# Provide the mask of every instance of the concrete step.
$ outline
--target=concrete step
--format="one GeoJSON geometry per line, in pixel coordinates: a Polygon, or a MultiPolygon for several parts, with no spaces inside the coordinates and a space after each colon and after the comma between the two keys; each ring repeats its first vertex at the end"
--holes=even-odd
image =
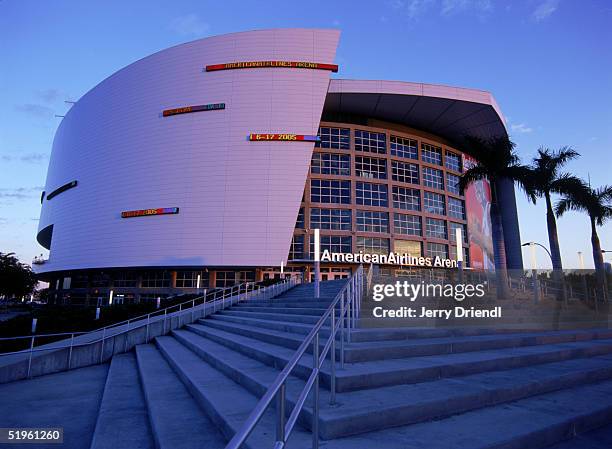
{"type": "MultiPolygon", "coordinates": [[[[337,370],[337,391],[341,392],[395,385],[423,382],[442,378],[455,377],[484,372],[506,370],[526,366],[608,354],[612,353],[612,340],[596,340],[588,342],[576,342],[472,352],[385,360],[347,364],[344,370],[337,370]]],[[[288,348],[208,326],[208,325],[187,325],[185,329],[196,333],[270,366],[284,366],[295,352],[288,348]]],[[[295,375],[304,379],[310,374],[311,357],[305,356],[298,366],[295,375]]],[[[328,389],[330,384],[328,359],[323,366],[321,376],[322,384],[328,389]]]]}
{"type": "MultiPolygon", "coordinates": [[[[320,404],[320,420],[321,438],[326,439],[337,438],[349,435],[446,417],[459,413],[548,392],[612,378],[612,355],[598,358],[574,360],[504,371],[476,374],[457,379],[443,379],[420,384],[404,385],[338,394],[336,406],[329,406],[329,392],[322,390],[320,404]]],[[[281,368],[275,369],[191,332],[179,330],[174,332],[175,338],[199,356],[257,396],[262,396],[278,374],[281,368]]],[[[290,410],[304,385],[303,381],[292,379],[287,386],[287,405],[290,410]]],[[[311,408],[306,405],[302,423],[310,428],[311,408]]]]}
{"type": "MultiPolygon", "coordinates": [[[[612,331],[604,330],[595,332],[585,331],[572,332],[566,331],[539,333],[512,334],[443,338],[406,340],[399,341],[355,342],[346,346],[345,355],[345,361],[351,363],[395,359],[409,357],[446,354],[539,345],[579,341],[586,341],[594,338],[601,339],[612,339],[612,331]]],[[[297,349],[303,340],[302,335],[310,333],[311,327],[290,323],[267,322],[262,320],[250,320],[246,318],[235,319],[220,316],[198,321],[208,326],[290,348],[297,349]]],[[[329,335],[329,328],[323,330],[321,336],[326,339],[329,335]]]]}
{"type": "Polygon", "coordinates": [[[612,425],[607,425],[600,428],[578,435],[563,442],[547,447],[547,449],[610,449],[612,446],[612,425]]]}
{"type": "Polygon", "coordinates": [[[192,449],[204,447],[214,449],[221,449],[225,447],[226,441],[214,425],[207,417],[159,351],[153,344],[136,346],[136,357],[145,399],[148,409],[149,419],[156,448],[163,449],[192,449]]]}
{"type": "Polygon", "coordinates": [[[421,449],[425,447],[429,449],[529,449],[543,448],[564,440],[572,436],[612,422],[612,381],[606,381],[536,396],[509,403],[467,412],[444,419],[399,427],[328,441],[325,449],[370,449],[374,447],[389,449],[421,449]]]}
{"type": "MultiPolygon", "coordinates": [[[[315,324],[306,324],[291,322],[286,322],[275,320],[265,320],[241,316],[240,317],[218,314],[220,315],[212,315],[210,319],[218,321],[256,327],[264,329],[279,331],[301,335],[305,335],[309,334],[315,324]]],[[[330,335],[330,328],[329,324],[332,319],[327,319],[326,322],[328,325],[323,327],[321,335],[327,337],[330,335]]]]}
{"type": "Polygon", "coordinates": [[[115,355],[112,359],[109,369],[91,446],[91,449],[115,449],[119,447],[127,447],[135,449],[154,449],[154,445],[148,420],[147,409],[138,375],[138,370],[134,352],[115,355]]]}
{"type": "MultiPolygon", "coordinates": [[[[156,344],[168,362],[179,375],[181,380],[211,419],[229,440],[241,427],[257,403],[259,399],[243,387],[207,363],[171,336],[156,337],[156,344]]],[[[265,414],[243,447],[254,449],[273,447],[275,436],[275,412],[272,407],[265,414]]],[[[290,440],[289,447],[293,447],[306,449],[311,447],[311,435],[296,427],[290,440]]]]}
{"type": "Polygon", "coordinates": [[[221,316],[244,317],[271,321],[292,322],[313,325],[317,323],[320,317],[315,315],[301,315],[278,313],[267,313],[242,311],[238,308],[231,308],[219,312],[217,315],[221,316]]]}
{"type": "Polygon", "coordinates": [[[245,312],[271,313],[282,314],[308,315],[311,316],[321,316],[325,312],[326,308],[306,308],[308,307],[293,308],[254,306],[240,305],[240,304],[232,307],[227,310],[233,310],[245,312]]]}
{"type": "Polygon", "coordinates": [[[332,301],[320,301],[316,302],[310,301],[302,301],[297,299],[292,301],[263,300],[259,300],[245,301],[236,306],[237,307],[247,306],[248,307],[266,307],[289,308],[308,308],[321,309],[326,310],[330,305],[332,301]]]}

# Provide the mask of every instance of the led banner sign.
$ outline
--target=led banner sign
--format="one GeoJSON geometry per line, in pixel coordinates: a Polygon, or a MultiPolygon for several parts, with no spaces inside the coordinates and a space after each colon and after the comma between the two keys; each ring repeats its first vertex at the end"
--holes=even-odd
{"type": "Polygon", "coordinates": [[[286,134],[264,134],[252,133],[248,135],[248,140],[253,141],[301,141],[316,142],[320,141],[319,136],[313,135],[286,134]]]}
{"type": "Polygon", "coordinates": [[[220,64],[206,65],[206,72],[214,71],[238,69],[257,68],[292,68],[305,69],[326,70],[334,72],[338,72],[338,65],[321,63],[298,61],[279,61],[274,60],[270,61],[258,61],[236,62],[220,64]]]}
{"type": "Polygon", "coordinates": [[[172,207],[170,208],[144,209],[142,210],[125,211],[121,212],[121,218],[127,218],[145,216],[159,215],[172,214],[179,214],[179,207],[172,207]]]}
{"type": "Polygon", "coordinates": [[[225,103],[211,103],[213,104],[198,105],[172,109],[168,109],[163,111],[163,115],[164,117],[182,114],[202,111],[215,110],[220,110],[225,109],[225,103]]]}

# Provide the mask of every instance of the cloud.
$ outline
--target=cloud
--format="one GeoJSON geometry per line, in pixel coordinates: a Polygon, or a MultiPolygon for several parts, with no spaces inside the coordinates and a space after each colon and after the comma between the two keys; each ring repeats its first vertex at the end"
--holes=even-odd
{"type": "Polygon", "coordinates": [[[533,12],[531,16],[536,22],[540,22],[550,17],[558,8],[560,0],[542,0],[533,12]]]}
{"type": "Polygon", "coordinates": [[[29,104],[16,105],[15,108],[18,112],[22,112],[33,117],[40,118],[52,118],[54,114],[54,110],[46,106],[40,104],[36,104],[28,103],[29,104]]]}
{"type": "Polygon", "coordinates": [[[391,0],[389,4],[392,9],[403,11],[411,20],[416,19],[430,11],[438,12],[442,16],[450,16],[459,13],[476,13],[480,14],[491,11],[493,7],[492,0],[391,0]]]}
{"type": "Polygon", "coordinates": [[[4,154],[0,156],[0,159],[5,162],[21,161],[22,162],[36,164],[45,161],[49,158],[49,155],[45,153],[28,153],[20,156],[4,154]]]}
{"type": "Polygon", "coordinates": [[[36,196],[40,195],[44,187],[40,186],[38,187],[31,187],[7,188],[0,188],[0,199],[17,199],[17,200],[30,198],[36,196]]]}
{"type": "Polygon", "coordinates": [[[202,36],[208,33],[210,29],[209,24],[204,22],[195,14],[191,13],[186,15],[174,18],[170,23],[169,28],[180,35],[185,36],[202,36]]]}
{"type": "Polygon", "coordinates": [[[492,9],[492,5],[491,0],[442,0],[441,10],[441,14],[447,16],[456,13],[469,11],[482,12],[487,12],[492,9]]]}
{"type": "Polygon", "coordinates": [[[511,131],[514,132],[521,134],[529,133],[533,132],[533,128],[529,127],[524,123],[518,123],[514,124],[511,124],[511,131]]]}

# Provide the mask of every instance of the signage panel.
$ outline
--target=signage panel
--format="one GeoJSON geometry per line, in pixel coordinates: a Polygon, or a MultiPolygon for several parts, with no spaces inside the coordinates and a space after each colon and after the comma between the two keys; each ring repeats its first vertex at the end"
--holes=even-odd
{"type": "Polygon", "coordinates": [[[172,208],[167,208],[147,209],[139,210],[125,211],[121,212],[121,218],[127,218],[145,216],[159,215],[172,214],[178,214],[180,208],[176,207],[170,207],[172,208]]]}
{"type": "Polygon", "coordinates": [[[334,72],[338,72],[338,65],[322,63],[299,61],[286,61],[270,60],[268,61],[255,61],[235,62],[219,64],[207,65],[206,70],[207,72],[214,71],[238,69],[257,68],[292,68],[303,69],[326,70],[334,72]]]}
{"type": "Polygon", "coordinates": [[[212,103],[214,104],[196,105],[192,106],[188,106],[180,108],[168,109],[163,111],[163,115],[164,117],[182,114],[203,111],[214,110],[218,110],[225,109],[225,103],[212,103]]]}
{"type": "Polygon", "coordinates": [[[320,140],[319,136],[313,135],[286,134],[285,134],[250,133],[248,137],[250,141],[303,141],[316,142],[320,140]]]}

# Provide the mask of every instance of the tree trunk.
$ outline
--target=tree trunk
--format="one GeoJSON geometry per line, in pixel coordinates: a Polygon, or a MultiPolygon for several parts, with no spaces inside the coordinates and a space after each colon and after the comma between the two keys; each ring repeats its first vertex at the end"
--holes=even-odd
{"type": "Polygon", "coordinates": [[[547,211],[547,223],[549,243],[552,259],[553,270],[562,271],[562,265],[557,228],[556,219],[553,210],[550,194],[546,193],[545,195],[547,211]]]}
{"type": "Polygon", "coordinates": [[[604,261],[599,238],[597,232],[595,219],[591,217],[591,233],[592,231],[591,240],[593,253],[594,265],[595,266],[598,288],[600,291],[600,295],[603,300],[606,300],[607,296],[607,291],[605,279],[605,268],[604,261]]]}
{"type": "Polygon", "coordinates": [[[553,277],[559,289],[559,293],[556,297],[560,300],[565,301],[566,299],[565,285],[564,284],[562,263],[558,236],[556,219],[553,210],[551,198],[549,192],[545,192],[545,196],[547,212],[547,226],[553,271],[553,277]]]}
{"type": "Polygon", "coordinates": [[[505,244],[501,213],[497,198],[497,193],[493,182],[491,182],[492,198],[490,211],[492,228],[492,236],[493,244],[497,286],[497,299],[509,298],[508,273],[507,268],[505,244]]]}

